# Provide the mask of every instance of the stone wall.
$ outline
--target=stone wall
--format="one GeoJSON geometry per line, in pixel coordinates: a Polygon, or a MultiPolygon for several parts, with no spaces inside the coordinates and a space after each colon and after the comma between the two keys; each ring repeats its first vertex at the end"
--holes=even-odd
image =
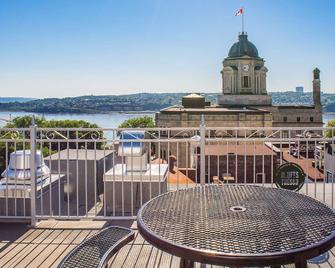
{"type": "Polygon", "coordinates": [[[270,95],[219,95],[218,98],[218,103],[219,105],[232,106],[245,106],[264,105],[271,105],[272,103],[272,99],[270,95]]]}

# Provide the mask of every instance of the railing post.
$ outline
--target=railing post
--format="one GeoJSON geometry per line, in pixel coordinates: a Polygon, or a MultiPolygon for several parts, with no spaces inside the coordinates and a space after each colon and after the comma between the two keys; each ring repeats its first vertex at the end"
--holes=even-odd
{"type": "Polygon", "coordinates": [[[200,183],[201,185],[205,185],[206,181],[205,180],[205,152],[206,134],[206,127],[205,122],[204,115],[201,116],[200,133],[200,183]]]}
{"type": "Polygon", "coordinates": [[[35,121],[33,118],[32,124],[30,127],[30,166],[31,186],[30,198],[31,202],[31,226],[36,226],[36,128],[35,121]]]}

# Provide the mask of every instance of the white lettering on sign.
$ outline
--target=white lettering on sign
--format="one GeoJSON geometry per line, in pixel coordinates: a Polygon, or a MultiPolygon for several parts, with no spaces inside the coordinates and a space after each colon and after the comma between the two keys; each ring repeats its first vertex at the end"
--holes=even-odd
{"type": "Polygon", "coordinates": [[[299,172],[295,171],[289,171],[287,172],[281,172],[281,179],[292,179],[299,178],[299,172]]]}

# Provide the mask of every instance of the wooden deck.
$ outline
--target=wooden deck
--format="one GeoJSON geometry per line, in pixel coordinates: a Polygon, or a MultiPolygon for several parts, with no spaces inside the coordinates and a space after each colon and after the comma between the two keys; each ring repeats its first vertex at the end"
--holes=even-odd
{"type": "MultiPolygon", "coordinates": [[[[26,224],[0,223],[0,267],[56,267],[62,258],[73,248],[86,238],[95,233],[102,228],[111,225],[120,225],[132,228],[136,230],[136,223],[128,221],[115,221],[111,222],[99,221],[46,221],[40,222],[36,228],[29,228],[26,224]]],[[[136,231],[136,236],[135,240],[124,247],[110,260],[109,267],[121,268],[146,267],[168,268],[179,267],[179,258],[161,251],[153,247],[148,243],[136,231]]],[[[335,254],[331,252],[330,257],[328,262],[321,265],[309,264],[308,267],[320,267],[324,268],[335,267],[335,254]]],[[[197,263],[196,268],[204,268],[217,267],[219,266],[203,265],[197,263]]],[[[294,267],[292,264],[285,267],[294,267]]]]}

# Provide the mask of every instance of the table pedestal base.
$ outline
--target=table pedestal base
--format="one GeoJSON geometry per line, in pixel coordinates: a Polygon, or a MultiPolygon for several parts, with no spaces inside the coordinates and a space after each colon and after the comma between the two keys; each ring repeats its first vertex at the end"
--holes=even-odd
{"type": "Polygon", "coordinates": [[[193,268],[194,266],[194,262],[190,260],[182,259],[181,257],[180,264],[180,268],[193,268]]]}
{"type": "Polygon", "coordinates": [[[295,263],[295,268],[307,268],[307,261],[305,261],[303,262],[295,263]]]}

